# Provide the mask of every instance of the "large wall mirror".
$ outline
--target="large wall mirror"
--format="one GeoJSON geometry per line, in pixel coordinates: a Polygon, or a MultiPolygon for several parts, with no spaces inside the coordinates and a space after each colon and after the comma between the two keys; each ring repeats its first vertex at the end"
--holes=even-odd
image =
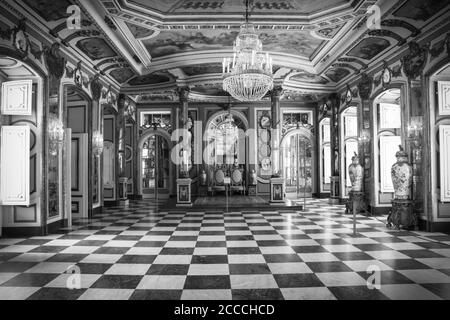
{"type": "Polygon", "coordinates": [[[375,183],[374,187],[375,193],[375,206],[380,207],[387,206],[391,206],[391,201],[393,197],[394,189],[391,176],[391,167],[396,161],[395,153],[399,150],[399,145],[402,145],[402,126],[401,103],[401,93],[400,89],[390,89],[381,93],[374,101],[373,115],[374,123],[373,127],[375,140],[374,141],[374,157],[375,183]]]}
{"type": "Polygon", "coordinates": [[[358,124],[357,107],[352,106],[345,109],[340,115],[340,126],[341,130],[339,131],[340,137],[340,167],[341,165],[340,171],[342,175],[340,192],[341,192],[340,198],[348,198],[349,194],[351,190],[351,183],[348,171],[348,167],[352,162],[352,158],[356,152],[358,154],[358,124]]]}
{"type": "Polygon", "coordinates": [[[332,176],[331,167],[331,162],[330,125],[330,118],[326,118],[321,120],[319,124],[319,144],[320,152],[319,150],[320,164],[320,193],[330,193],[331,189],[331,174],[332,176]]]}

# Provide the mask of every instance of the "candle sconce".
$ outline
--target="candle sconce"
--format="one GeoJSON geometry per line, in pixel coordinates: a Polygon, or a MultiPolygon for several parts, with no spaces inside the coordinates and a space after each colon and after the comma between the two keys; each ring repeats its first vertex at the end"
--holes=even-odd
{"type": "Polygon", "coordinates": [[[409,141],[411,149],[412,155],[412,163],[420,163],[422,159],[422,146],[423,124],[423,117],[418,116],[416,117],[412,117],[409,124],[407,129],[408,135],[407,141],[409,141]]]}
{"type": "Polygon", "coordinates": [[[371,139],[369,130],[365,129],[364,128],[361,132],[359,138],[358,136],[358,141],[361,146],[363,147],[363,151],[364,155],[370,154],[369,153],[369,147],[370,139],[371,139]]]}
{"type": "Polygon", "coordinates": [[[48,118],[48,124],[47,129],[49,141],[49,151],[52,156],[56,156],[57,155],[60,148],[62,146],[64,142],[64,129],[62,121],[55,115],[51,114],[48,118]]]}

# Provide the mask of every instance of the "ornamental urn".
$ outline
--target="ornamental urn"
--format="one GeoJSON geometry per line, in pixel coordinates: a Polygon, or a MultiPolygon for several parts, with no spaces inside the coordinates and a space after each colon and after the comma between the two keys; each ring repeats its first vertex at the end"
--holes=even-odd
{"type": "Polygon", "coordinates": [[[355,154],[352,158],[352,163],[348,168],[349,175],[352,186],[352,191],[355,192],[361,192],[363,188],[363,167],[360,165],[358,156],[355,152],[355,154]]]}
{"type": "Polygon", "coordinates": [[[402,146],[399,146],[400,150],[396,154],[397,162],[392,166],[391,173],[392,180],[394,188],[394,199],[409,200],[411,196],[411,192],[413,176],[413,172],[412,165],[408,161],[408,154],[404,151],[402,146]]]}

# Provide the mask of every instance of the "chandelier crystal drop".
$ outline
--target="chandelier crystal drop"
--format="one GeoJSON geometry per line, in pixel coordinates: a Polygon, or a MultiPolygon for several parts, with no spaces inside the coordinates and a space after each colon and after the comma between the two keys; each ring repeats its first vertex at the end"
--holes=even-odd
{"type": "Polygon", "coordinates": [[[248,10],[248,0],[246,2],[246,23],[241,26],[239,34],[234,43],[234,53],[232,58],[225,58],[223,61],[223,89],[227,92],[234,98],[240,101],[257,101],[262,99],[273,86],[272,59],[269,54],[262,51],[262,43],[255,31],[254,25],[248,22],[249,11],[248,10]]]}

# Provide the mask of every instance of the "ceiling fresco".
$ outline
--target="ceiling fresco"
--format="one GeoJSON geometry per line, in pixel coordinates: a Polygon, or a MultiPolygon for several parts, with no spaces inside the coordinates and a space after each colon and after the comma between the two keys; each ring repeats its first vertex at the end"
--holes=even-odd
{"type": "Polygon", "coordinates": [[[42,17],[47,21],[56,21],[69,16],[70,15],[66,12],[68,6],[72,5],[72,2],[68,0],[21,0],[26,4],[35,11],[42,17]]]}
{"type": "Polygon", "coordinates": [[[195,65],[183,67],[181,68],[184,73],[188,76],[202,75],[207,74],[217,74],[217,73],[221,74],[222,72],[222,66],[219,64],[204,64],[200,65],[195,65]]]}
{"type": "Polygon", "coordinates": [[[154,30],[140,26],[127,22],[126,23],[126,24],[132,34],[136,39],[140,39],[147,38],[154,34],[155,32],[154,30]]]}
{"type": "MultiPolygon", "coordinates": [[[[196,94],[224,96],[222,89],[222,60],[225,55],[229,56],[243,20],[244,0],[94,0],[90,1],[68,0],[16,0],[13,2],[22,5],[28,20],[38,18],[44,25],[48,25],[55,42],[62,43],[74,52],[74,56],[81,60],[90,59],[96,71],[105,74],[132,93],[135,86],[143,92],[160,90],[173,90],[178,85],[189,85],[196,94]],[[68,30],[65,26],[66,8],[75,3],[82,7],[83,30],[68,30]],[[92,17],[100,17],[106,24],[95,23],[92,17]]],[[[327,90],[350,80],[350,75],[356,75],[363,69],[372,68],[386,51],[401,40],[410,41],[422,32],[427,33],[432,20],[443,26],[445,16],[441,14],[450,7],[450,0],[411,0],[387,1],[380,30],[367,30],[365,20],[366,9],[378,0],[254,0],[250,21],[255,23],[257,32],[263,44],[263,51],[269,51],[277,62],[273,69],[277,81],[285,84],[300,92],[299,86],[308,94],[307,83],[317,90],[327,90]]],[[[40,51],[39,45],[34,51],[40,51]]]]}
{"type": "Polygon", "coordinates": [[[334,82],[338,83],[339,82],[350,74],[350,71],[346,69],[342,68],[332,68],[324,74],[334,82]]]}
{"type": "Polygon", "coordinates": [[[386,49],[390,46],[390,42],[386,39],[375,37],[367,38],[360,41],[354,48],[349,51],[347,55],[363,59],[370,60],[386,49]]]}
{"type": "Polygon", "coordinates": [[[232,47],[238,33],[237,31],[230,32],[226,32],[219,30],[197,30],[193,31],[187,30],[178,30],[174,31],[165,31],[160,33],[157,37],[144,41],[144,43],[150,54],[154,58],[160,57],[173,54],[191,51],[210,50],[220,50],[232,47]]]}
{"type": "Polygon", "coordinates": [[[116,69],[110,72],[111,77],[112,77],[119,83],[124,83],[134,76],[134,71],[130,68],[119,68],[121,69],[116,69]]]}
{"type": "MultiPolygon", "coordinates": [[[[210,12],[227,14],[232,13],[240,13],[244,11],[245,7],[243,1],[239,0],[150,0],[129,0],[128,2],[142,7],[162,13],[180,14],[204,12],[206,13],[210,12]]],[[[323,0],[319,1],[313,0],[254,0],[254,13],[290,13],[299,12],[309,14],[324,10],[343,4],[349,3],[349,1],[343,0],[323,0]]]]}
{"type": "Polygon", "coordinates": [[[290,77],[290,80],[302,82],[320,84],[326,84],[330,81],[322,77],[302,70],[294,75],[290,77]]]}
{"type": "Polygon", "coordinates": [[[426,21],[448,5],[450,4],[450,0],[409,0],[397,10],[395,11],[393,15],[399,17],[408,18],[414,20],[426,21]]]}
{"type": "Polygon", "coordinates": [[[80,40],[76,43],[76,46],[91,59],[94,60],[117,56],[115,52],[107,43],[103,38],[95,37],[90,37],[92,38],[87,38],[80,40]]]}
{"type": "MultiPolygon", "coordinates": [[[[231,50],[239,31],[227,31],[215,29],[204,29],[202,30],[176,30],[164,31],[154,38],[144,41],[146,47],[153,58],[156,58],[173,54],[192,51],[213,50],[221,50],[226,49],[231,50]]],[[[260,38],[263,43],[263,50],[265,51],[285,53],[309,58],[320,46],[324,41],[314,37],[308,32],[292,31],[282,32],[275,30],[268,31],[258,32],[260,38]]]]}
{"type": "Polygon", "coordinates": [[[171,78],[166,75],[159,73],[154,73],[146,75],[136,77],[127,82],[130,85],[136,86],[145,85],[152,85],[161,83],[165,83],[171,81],[171,78]]]}

